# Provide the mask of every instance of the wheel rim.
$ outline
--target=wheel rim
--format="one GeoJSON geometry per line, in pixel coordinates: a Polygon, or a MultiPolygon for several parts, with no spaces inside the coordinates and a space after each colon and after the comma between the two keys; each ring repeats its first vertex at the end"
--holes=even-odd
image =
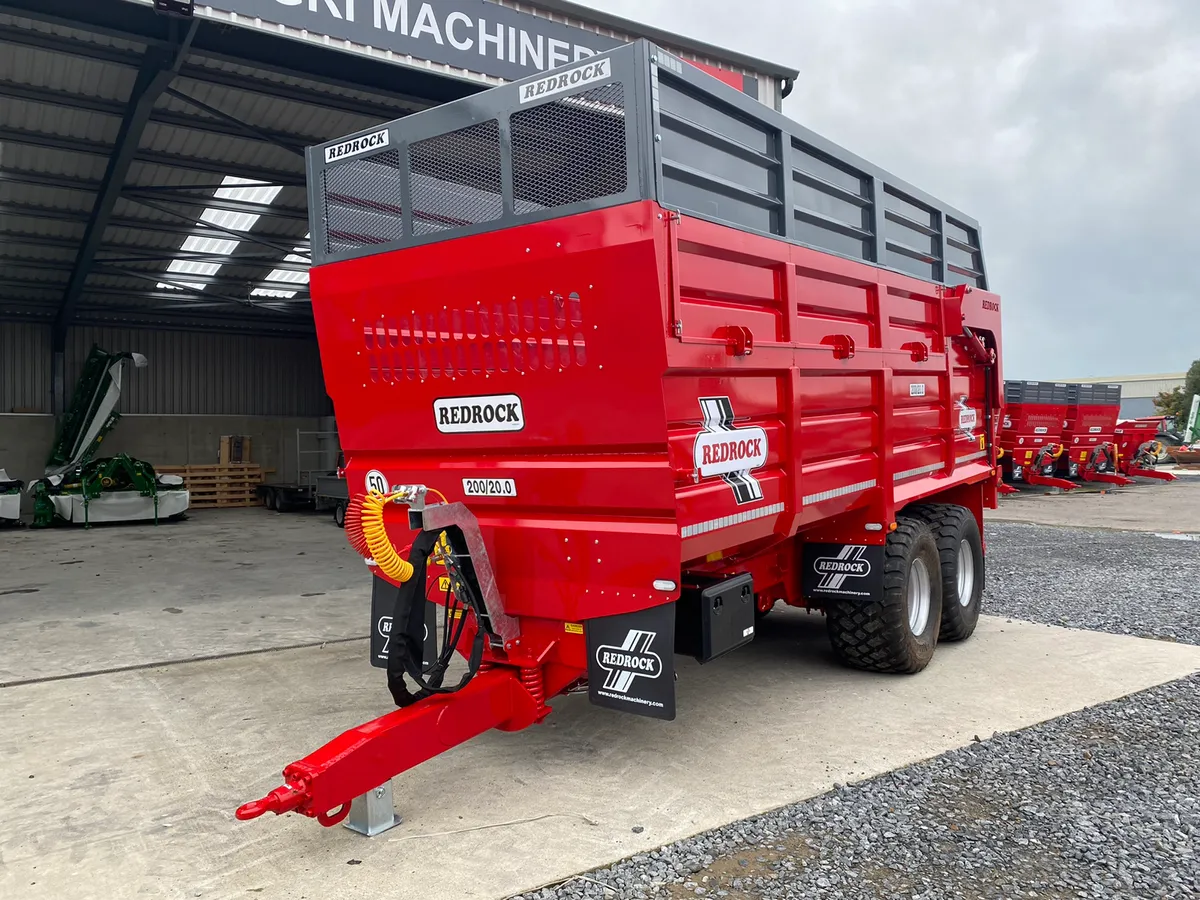
{"type": "Polygon", "coordinates": [[[931,603],[931,584],[928,568],[922,559],[917,558],[912,561],[908,579],[908,594],[909,626],[913,636],[920,636],[928,626],[931,603]]]}
{"type": "Polygon", "coordinates": [[[965,539],[960,542],[957,563],[957,585],[958,601],[961,606],[966,607],[972,602],[975,576],[974,571],[974,556],[970,544],[965,539]]]}

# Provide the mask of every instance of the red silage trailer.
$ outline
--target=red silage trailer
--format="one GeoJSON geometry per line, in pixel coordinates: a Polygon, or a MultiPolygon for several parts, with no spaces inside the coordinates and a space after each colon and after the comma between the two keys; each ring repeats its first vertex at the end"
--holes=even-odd
{"type": "Polygon", "coordinates": [[[995,505],[998,478],[993,440],[1000,410],[1000,301],[987,287],[975,222],[644,41],[539,77],[485,92],[309,151],[313,305],[328,391],[334,401],[352,499],[346,533],[377,574],[397,586],[387,678],[397,709],[342,735],[284,770],[285,785],[237,811],[240,818],[296,810],[331,825],[346,815],[351,799],[487,729],[517,730],[542,721],[559,694],[584,691],[595,704],[639,715],[674,718],[675,652],[706,662],[753,641],[757,621],[777,602],[824,611],[833,649],[850,666],[908,674],[926,667],[938,641],[968,638],[979,614],[984,575],[982,513],[995,505]],[[441,575],[446,635],[430,672],[423,654],[424,599],[431,570],[441,575]],[[442,678],[455,650],[467,660],[466,673],[449,687],[442,678]]]}
{"type": "Polygon", "coordinates": [[[1164,418],[1157,416],[1119,422],[1114,432],[1116,451],[1117,468],[1120,474],[1164,481],[1173,481],[1177,478],[1173,473],[1157,471],[1156,467],[1164,448],[1157,436],[1164,430],[1164,418]]]}
{"type": "Polygon", "coordinates": [[[1068,389],[1068,405],[1062,433],[1062,445],[1066,449],[1059,462],[1060,472],[1068,477],[1123,486],[1134,484],[1132,480],[1118,473],[1117,445],[1114,440],[1121,400],[1121,387],[1116,384],[1069,384],[1068,389]]]}
{"type": "Polygon", "coordinates": [[[1063,383],[1024,381],[1009,381],[1004,383],[1004,410],[999,436],[1000,460],[1005,478],[1009,481],[1072,490],[1076,484],[1054,475],[1066,448],[1061,441],[1061,433],[1066,422],[1069,384],[1063,383]]]}

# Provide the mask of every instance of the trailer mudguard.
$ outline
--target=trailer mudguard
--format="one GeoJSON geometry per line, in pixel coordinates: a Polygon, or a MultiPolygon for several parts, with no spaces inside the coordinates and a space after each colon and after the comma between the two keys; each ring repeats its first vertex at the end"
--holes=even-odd
{"type": "Polygon", "coordinates": [[[669,720],[675,719],[675,686],[674,655],[675,603],[669,603],[633,613],[591,619],[584,623],[587,642],[589,699],[595,705],[647,717],[669,720]]]}

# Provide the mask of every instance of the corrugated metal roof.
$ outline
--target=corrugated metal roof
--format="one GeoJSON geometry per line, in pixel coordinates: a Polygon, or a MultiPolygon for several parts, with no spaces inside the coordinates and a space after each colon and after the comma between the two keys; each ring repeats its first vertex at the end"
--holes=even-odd
{"type": "MultiPolygon", "coordinates": [[[[252,290],[307,236],[303,157],[277,144],[298,148],[356,130],[426,105],[411,100],[191,53],[171,86],[179,95],[161,94],[155,104],[83,292],[80,313],[110,317],[115,309],[187,313],[203,308],[207,315],[228,314],[257,321],[309,321],[303,304],[250,307],[252,290]],[[255,240],[229,241],[237,248],[206,287],[177,298],[156,285],[211,201],[213,190],[225,175],[241,175],[293,185],[280,190],[270,211],[253,224],[255,240]]],[[[94,209],[146,43],[0,13],[0,271],[4,302],[13,314],[53,317],[77,256],[77,244],[94,209]]]]}
{"type": "MultiPolygon", "coordinates": [[[[350,133],[434,104],[433,96],[461,96],[475,90],[461,81],[472,74],[430,64],[423,68],[452,78],[438,78],[379,61],[385,57],[321,38],[311,51],[247,26],[230,42],[208,17],[212,10],[197,7],[197,27],[207,37],[192,44],[167,92],[157,97],[105,229],[77,308],[80,320],[110,321],[125,309],[139,324],[153,320],[147,316],[246,319],[272,329],[285,319],[293,327],[311,328],[304,304],[255,305],[254,289],[296,248],[306,244],[307,225],[303,159],[294,149],[350,133]],[[156,284],[191,233],[218,234],[196,226],[225,175],[286,185],[240,240],[204,286],[174,294],[156,284]]],[[[0,253],[0,314],[55,318],[78,254],[71,250],[82,238],[95,208],[137,76],[149,46],[168,47],[166,21],[143,6],[151,0],[93,0],[82,15],[65,0],[7,0],[0,18],[0,242],[13,248],[0,253]]],[[[620,39],[646,34],[687,58],[768,76],[788,77],[790,71],[555,0],[538,5],[502,3],[620,39]]]]}

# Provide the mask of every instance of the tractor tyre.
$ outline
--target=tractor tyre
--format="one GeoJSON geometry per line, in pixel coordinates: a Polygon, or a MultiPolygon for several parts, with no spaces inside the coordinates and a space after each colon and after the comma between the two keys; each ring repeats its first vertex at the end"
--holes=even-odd
{"type": "Polygon", "coordinates": [[[920,507],[910,511],[925,520],[932,530],[939,550],[942,578],[942,609],[940,641],[959,641],[967,639],[975,631],[980,613],[985,579],[985,559],[978,525],[973,514],[964,507],[947,504],[935,504],[920,507]]]}
{"type": "Polygon", "coordinates": [[[347,509],[347,503],[344,501],[339,501],[335,506],[333,512],[334,523],[339,528],[344,528],[347,509]]]}
{"type": "Polygon", "coordinates": [[[835,654],[845,664],[868,671],[911,674],[923,670],[931,660],[938,640],[942,606],[942,583],[937,543],[929,526],[923,519],[905,516],[899,519],[884,548],[882,597],[863,601],[839,600],[831,602],[826,608],[829,639],[835,654]]]}

